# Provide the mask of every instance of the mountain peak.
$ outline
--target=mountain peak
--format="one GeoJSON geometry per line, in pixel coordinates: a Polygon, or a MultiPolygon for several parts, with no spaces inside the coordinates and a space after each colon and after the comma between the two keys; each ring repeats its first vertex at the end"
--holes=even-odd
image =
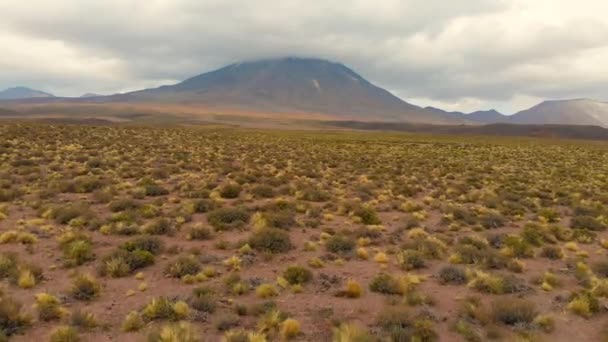
{"type": "Polygon", "coordinates": [[[304,114],[308,113],[336,119],[375,121],[404,121],[424,123],[459,124],[466,123],[464,119],[424,109],[401,100],[386,90],[372,84],[357,73],[343,64],[317,58],[293,57],[283,57],[240,62],[190,78],[178,84],[124,94],[116,98],[121,100],[192,103],[201,104],[209,108],[245,110],[266,113],[304,114]]]}
{"type": "Polygon", "coordinates": [[[41,98],[54,97],[53,95],[48,93],[22,86],[18,86],[16,87],[12,87],[0,92],[0,100],[17,100],[31,98],[41,98]]]}

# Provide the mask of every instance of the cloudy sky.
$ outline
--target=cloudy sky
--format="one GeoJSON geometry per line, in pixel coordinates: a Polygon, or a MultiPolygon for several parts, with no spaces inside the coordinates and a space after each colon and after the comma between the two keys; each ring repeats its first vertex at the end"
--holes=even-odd
{"type": "Polygon", "coordinates": [[[106,94],[172,83],[233,62],[244,60],[288,56],[313,56],[342,62],[376,84],[415,104],[440,106],[445,109],[466,111],[494,108],[510,113],[531,106],[543,99],[586,97],[608,101],[608,0],[346,0],[342,1],[304,0],[103,0],[0,0],[0,88],[23,85],[65,96],[77,96],[87,92],[106,94]]]}

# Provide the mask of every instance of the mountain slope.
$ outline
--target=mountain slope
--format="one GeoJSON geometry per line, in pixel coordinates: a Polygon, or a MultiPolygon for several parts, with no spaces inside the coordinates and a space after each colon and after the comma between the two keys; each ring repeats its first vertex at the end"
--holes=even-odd
{"type": "Polygon", "coordinates": [[[475,121],[482,123],[503,123],[508,122],[509,118],[508,116],[504,115],[497,111],[492,109],[493,110],[483,110],[470,113],[466,115],[466,118],[475,121]]]}
{"type": "Polygon", "coordinates": [[[0,100],[16,100],[32,98],[46,98],[55,97],[51,94],[47,93],[41,91],[35,90],[25,87],[13,87],[0,92],[0,100]]]}
{"type": "Polygon", "coordinates": [[[298,58],[284,58],[241,63],[235,64],[188,79],[178,84],[108,97],[113,101],[140,101],[173,102],[185,104],[202,104],[217,108],[234,108],[279,113],[290,113],[290,112],[327,114],[339,118],[372,121],[399,121],[450,124],[460,124],[468,122],[463,119],[426,110],[403,101],[389,92],[372,84],[350,69],[341,64],[318,59],[298,58]]]}
{"type": "Polygon", "coordinates": [[[517,113],[511,116],[509,122],[521,124],[552,124],[575,125],[595,125],[604,127],[608,127],[608,103],[596,101],[588,99],[575,99],[573,100],[545,101],[529,109],[517,113]]]}

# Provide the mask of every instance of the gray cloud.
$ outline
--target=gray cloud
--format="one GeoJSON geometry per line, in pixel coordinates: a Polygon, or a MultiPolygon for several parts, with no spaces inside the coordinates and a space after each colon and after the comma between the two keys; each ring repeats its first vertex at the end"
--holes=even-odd
{"type": "Polygon", "coordinates": [[[600,0],[578,0],[575,5],[571,0],[469,0],[463,1],[427,0],[356,0],[339,2],[284,0],[233,1],[223,0],[117,0],[95,1],[65,0],[5,0],[0,3],[0,43],[6,51],[0,55],[0,88],[16,85],[25,85],[63,95],[78,95],[85,92],[111,93],[171,83],[235,61],[291,55],[321,57],[343,62],[375,83],[419,104],[442,105],[450,109],[465,110],[494,106],[507,110],[518,109],[542,98],[587,97],[605,98],[608,79],[608,34],[607,4],[600,0]]]}

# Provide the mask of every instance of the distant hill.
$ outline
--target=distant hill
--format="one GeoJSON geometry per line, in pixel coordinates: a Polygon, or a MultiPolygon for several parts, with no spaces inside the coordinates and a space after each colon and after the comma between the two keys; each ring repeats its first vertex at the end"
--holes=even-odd
{"type": "Polygon", "coordinates": [[[87,98],[98,97],[103,96],[103,95],[92,93],[86,93],[82,95],[81,94],[80,98],[87,98]]]}
{"type": "Polygon", "coordinates": [[[49,98],[54,97],[53,95],[48,93],[37,90],[32,89],[25,87],[13,87],[0,92],[0,100],[17,100],[33,98],[49,98]]]}
{"type": "Polygon", "coordinates": [[[482,124],[495,123],[501,123],[508,122],[508,116],[502,114],[495,110],[478,111],[471,113],[467,114],[462,112],[454,111],[446,111],[438,108],[432,107],[425,107],[426,110],[432,111],[438,114],[442,114],[460,118],[460,119],[478,123],[482,124]]]}
{"type": "Polygon", "coordinates": [[[604,127],[608,127],[608,103],[587,99],[576,99],[572,100],[545,101],[529,109],[517,113],[509,118],[509,122],[520,124],[552,124],[575,125],[595,125],[604,127]]]}
{"type": "Polygon", "coordinates": [[[115,102],[126,101],[140,102],[145,101],[178,103],[185,104],[201,104],[217,108],[237,108],[262,112],[287,113],[318,113],[325,114],[338,118],[374,121],[378,120],[446,124],[459,124],[468,123],[465,119],[434,112],[405,102],[387,91],[370,83],[352,70],[341,64],[319,59],[305,58],[281,58],[233,64],[186,80],[178,84],[106,97],[104,100],[115,102]]]}
{"type": "Polygon", "coordinates": [[[482,123],[504,123],[509,121],[509,117],[502,114],[495,110],[486,110],[484,111],[477,111],[466,115],[466,118],[475,121],[482,123]]]}

